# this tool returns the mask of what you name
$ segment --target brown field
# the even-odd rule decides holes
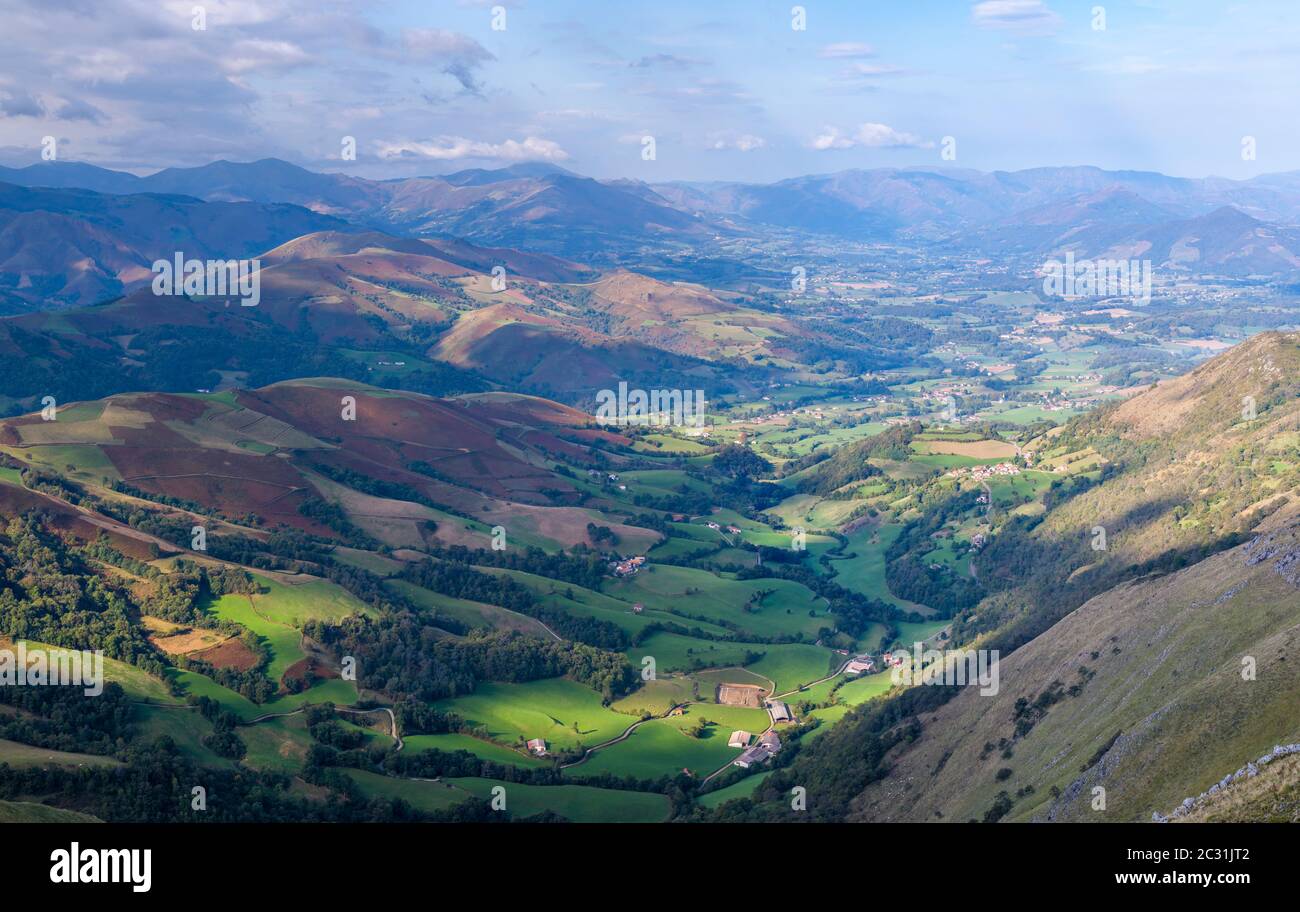
[[[717,700],[719,704],[758,708],[762,707],[762,700],[767,690],[758,686],[732,683],[723,683],[718,686]]]
[[[305,680],[309,675],[318,680],[340,678],[338,671],[313,655],[308,656],[288,667],[285,671],[282,678],[283,681],[296,680]]]
[[[217,668],[230,668],[240,671],[244,671],[254,668],[258,662],[258,656],[238,638],[231,638],[211,647],[192,653],[191,657],[207,662]]]
[[[183,632],[164,634],[152,634],[147,638],[157,648],[170,655],[187,655],[215,648],[227,641],[229,637],[209,630],[181,628]]]
[[[1014,444],[998,440],[962,441],[926,440],[917,443],[923,443],[925,452],[932,454],[955,455],[978,459],[1011,459],[1018,453]]]

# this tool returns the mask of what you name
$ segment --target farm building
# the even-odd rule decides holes
[[[769,731],[760,736],[760,745],[768,750],[769,753],[774,754],[780,751],[782,745],[778,734],[774,731]]]
[[[771,755],[770,749],[763,745],[759,744],[744,751],[732,764],[746,769],[753,765],[762,763],[769,759]]]
[[[746,748],[752,736],[748,731],[738,730],[732,733],[728,742],[728,747],[739,748]]]
[[[874,659],[867,655],[859,655],[850,660],[845,669],[845,673],[852,676],[870,672],[874,670]]]
[[[546,741],[540,739],[532,739],[527,742],[527,747],[529,752],[537,756],[544,756],[547,754]]]
[[[774,723],[793,721],[793,716],[787,703],[777,700],[769,700],[767,702],[770,713]]]

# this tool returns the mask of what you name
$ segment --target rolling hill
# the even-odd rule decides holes
[[[292,205],[277,203],[225,202],[207,203],[188,197],[149,194],[111,195],[76,189],[33,189],[0,183],[0,314],[100,303],[152,278],[151,265],[157,259],[171,259],[179,249],[190,259],[247,259],[285,241],[313,231],[342,227],[342,221]]]
[[[216,395],[127,394],[66,406],[55,422],[32,415],[0,421],[0,447],[20,466],[64,477],[98,497],[124,504],[178,505],[218,521],[214,534],[264,538],[267,530],[282,526],[334,540],[347,540],[353,528],[387,546],[423,548],[432,543],[488,546],[491,527],[503,523],[521,540],[559,548],[589,542],[587,526],[596,518],[630,543],[648,547],[660,537],[647,529],[627,527],[582,505],[586,499],[568,478],[553,471],[558,459],[576,466],[604,464],[616,454],[595,454],[581,436],[590,416],[557,404],[515,395],[489,394],[462,399],[437,399],[412,393],[397,393],[346,381],[325,379],[294,381]],[[355,420],[344,420],[345,395],[355,402]],[[325,502],[339,505],[339,522],[320,510]]]

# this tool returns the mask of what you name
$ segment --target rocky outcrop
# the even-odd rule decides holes
[[[1188,797],[1168,815],[1162,815],[1158,811],[1152,813],[1152,822],[1163,823],[1186,816],[1198,808],[1209,798],[1227,789],[1235,782],[1257,776],[1262,767],[1291,754],[1300,754],[1300,743],[1284,745],[1277,745],[1268,753],[1252,762],[1248,761],[1246,765],[1235,772],[1229,774],[1196,797]]]
[[[1275,572],[1293,586],[1300,587],[1300,548],[1293,535],[1277,532],[1273,532],[1258,536],[1243,547],[1242,551],[1244,563],[1248,566],[1254,566],[1272,559]]]

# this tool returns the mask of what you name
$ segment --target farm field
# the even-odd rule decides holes
[[[502,607],[457,598],[430,591],[407,581],[394,579],[385,581],[385,587],[415,604],[449,616],[473,628],[486,628],[494,630],[513,630],[546,638],[550,636],[545,627],[537,620]]]
[[[550,750],[590,746],[613,738],[622,733],[635,719],[602,706],[599,694],[586,686],[561,678],[553,678],[519,684],[501,683],[484,683],[472,694],[440,701],[434,705],[443,711],[454,712],[471,724],[482,728],[488,737],[503,744],[513,744],[536,738],[545,739]]]
[[[505,788],[505,811],[514,817],[523,818],[550,811],[576,823],[625,822],[636,823],[653,823],[665,819],[670,811],[666,796],[651,793],[618,791],[579,785],[538,786],[480,778],[450,778],[439,782],[399,779],[359,770],[347,770],[348,774],[367,797],[403,800],[420,810],[442,811],[475,797],[491,801],[494,788]]]
[[[630,579],[612,581],[606,584],[604,592],[628,602],[641,602],[648,608],[654,608],[691,619],[698,618],[705,621],[725,621],[744,631],[761,636],[800,635],[815,637],[819,627],[825,625],[826,603],[801,584],[778,579],[731,580],[697,569],[655,564],[650,570],[639,573]]]
[[[918,611],[924,614],[930,613],[928,608],[895,597],[889,589],[886,579],[885,553],[902,531],[902,526],[893,522],[877,526],[866,524],[849,535],[845,553],[856,554],[853,558],[832,560],[832,566],[836,572],[835,581],[846,588],[897,606],[906,611]]]
[[[732,784],[705,794],[698,799],[698,803],[707,808],[718,808],[727,801],[750,796],[767,777],[771,775],[771,771],[765,771],[757,774],[748,776]]]
[[[502,786],[506,789],[506,810],[515,816],[526,817],[550,811],[577,823],[657,823],[667,818],[670,809],[667,797],[660,794],[607,789],[578,785],[541,786],[528,784],[506,783],[480,778],[461,778],[447,780],[457,788],[481,798],[490,798],[492,788]]]
[[[42,748],[14,741],[0,739],[0,764],[5,764],[17,768],[40,768],[56,766],[70,767],[93,766],[120,766],[121,762],[111,757]]]
[[[582,776],[602,773],[646,779],[677,775],[682,769],[689,769],[696,776],[707,775],[735,758],[741,751],[728,746],[728,739],[734,730],[745,730],[756,736],[769,726],[766,711],[740,707],[696,704],[689,707],[684,715],[648,721],[639,726],[626,740],[594,752],[581,764],[566,770],[566,774]],[[709,724],[699,738],[691,734],[687,730],[706,719]]]
[[[448,733],[444,734],[430,734],[408,735],[404,737],[404,751],[415,755],[432,749],[446,752],[467,751],[484,760],[527,768],[540,768],[548,765],[548,760],[530,756],[502,745],[459,733]]]

